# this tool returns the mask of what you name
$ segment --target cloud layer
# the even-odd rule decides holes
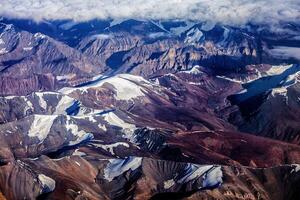
[[[270,52],[273,56],[283,58],[293,58],[299,60],[300,60],[300,48],[294,47],[276,46],[278,47],[273,47],[275,48],[270,51]]]
[[[266,23],[275,24],[279,22],[300,22],[300,0],[1,0],[0,5],[0,15],[5,16],[23,18],[31,18],[37,21],[45,19],[72,19],[76,21],[83,21],[95,18],[104,19],[122,19],[126,18],[143,19],[187,19],[192,20],[220,22],[226,24],[243,24],[250,22],[259,24]]]

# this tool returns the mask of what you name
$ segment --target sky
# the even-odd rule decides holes
[[[245,24],[249,22],[256,24],[272,24],[296,22],[300,22],[300,0],[0,0],[0,15],[7,17],[24,18],[29,18],[38,21],[46,19],[50,20],[57,19],[71,19],[75,21],[84,21],[96,18],[101,19],[125,19],[129,18],[138,19],[179,19],[190,20],[209,21],[231,25],[238,25]]]

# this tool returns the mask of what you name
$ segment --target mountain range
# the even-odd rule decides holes
[[[1,17],[0,25],[0,199],[14,200],[23,199],[117,199],[157,200],[184,199],[188,200],[205,199],[244,199],[295,200],[300,197],[300,59],[299,55],[300,43],[300,24],[281,24],[281,31],[273,31],[270,27],[251,24],[240,26],[232,26],[199,21],[179,20],[139,20],[135,19],[117,20],[93,20],[82,22],[67,20],[46,20],[38,22],[28,19],[18,19]]]

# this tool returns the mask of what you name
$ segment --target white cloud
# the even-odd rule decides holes
[[[268,23],[275,24],[279,22],[300,22],[300,0],[162,0],[73,0],[1,0],[0,11],[0,15],[7,16],[12,16],[22,18],[32,18],[38,21],[45,19],[72,19],[76,21],[84,21],[94,18],[105,19],[109,18],[118,19],[126,18],[145,19],[184,19],[219,22],[227,24],[244,24],[250,21],[254,23]]]
[[[294,47],[278,46],[275,47],[275,48],[270,51],[272,55],[277,56],[275,57],[288,58],[292,58],[300,60],[300,48]]]

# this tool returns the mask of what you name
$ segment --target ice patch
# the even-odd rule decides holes
[[[34,118],[32,123],[28,132],[28,136],[31,137],[36,137],[41,141],[43,141],[48,135],[53,124],[53,123],[57,116],[55,115],[34,115]]]
[[[131,156],[124,159],[110,159],[109,162],[104,170],[104,178],[109,181],[111,181],[116,177],[120,176],[121,175],[125,172],[129,170],[133,171],[137,169],[141,166],[142,162],[142,158],[140,157],[133,157]]]

